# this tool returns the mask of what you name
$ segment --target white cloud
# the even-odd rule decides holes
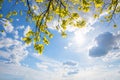
[[[36,65],[38,68],[42,68],[44,70],[48,69],[48,66],[44,64],[38,63],[36,63]]]
[[[102,57],[102,60],[106,62],[114,61],[120,59],[120,50],[115,50],[117,51],[110,51],[106,56]]]
[[[53,74],[57,74],[60,75],[61,78],[64,78],[65,76],[74,75],[78,73],[79,71],[78,63],[79,65],[79,63],[75,61],[69,60],[70,61],[60,62],[44,56],[33,55],[37,58],[40,59],[41,62],[40,63],[36,63],[36,64],[40,71],[53,72]]]
[[[77,75],[71,76],[72,75],[64,77],[67,78],[64,80],[115,80],[113,79],[118,80],[119,80],[120,74],[118,72],[118,68],[117,66],[114,70],[114,68],[110,68],[102,65],[98,65],[94,66],[82,67],[78,70],[80,71],[76,74]]]
[[[7,47],[8,48],[12,46],[13,45],[17,45],[21,43],[20,41],[14,40],[10,38],[0,38],[0,48]]]
[[[64,73],[64,77],[71,76],[73,76],[79,73],[79,66],[78,68],[79,63],[75,61],[69,60],[70,61],[63,62]]]
[[[39,55],[38,53],[34,53],[32,56],[36,58],[41,61],[46,62],[49,62],[49,60],[52,65],[52,63],[59,64],[59,62],[54,60],[54,59],[49,58],[43,55]],[[46,64],[48,63],[44,63]],[[54,65],[53,64],[53,66],[54,66]]]
[[[74,44],[70,42],[67,44],[68,45],[63,48],[66,49],[66,50],[72,46]]]
[[[67,67],[77,67],[78,66],[78,62],[70,60],[69,61],[63,62],[63,65]]]
[[[13,37],[16,39],[18,39],[19,38],[18,31],[14,31],[15,36]]]
[[[66,46],[64,46],[64,49],[67,50],[69,48]]]
[[[19,26],[15,29],[24,29],[25,27],[23,24],[22,26]]]
[[[43,56],[44,55],[40,56],[39,54],[34,54],[33,56],[42,62],[38,63],[36,63],[37,67],[42,70],[43,69],[39,67],[44,67],[45,69],[43,70],[47,70],[51,72],[51,71],[54,72],[59,71],[60,68],[62,68],[62,64],[58,61],[56,61],[53,59]],[[54,64],[54,65],[53,66],[53,64]]]
[[[7,80],[7,77],[12,76],[13,76],[13,80],[15,77],[16,79],[31,80],[57,80],[55,79],[60,80],[62,80],[58,77],[60,76],[51,72],[44,72],[39,70],[35,70],[27,67],[20,66],[12,64],[8,64],[2,63],[0,61],[0,66],[1,64],[0,68],[1,72],[0,70],[0,74],[3,74],[4,75],[3,79],[4,77],[4,80]],[[5,76],[8,75],[10,76]]]
[[[26,47],[22,42],[23,41],[17,40],[19,37],[17,27],[15,31],[15,29],[10,22],[6,19],[3,19],[1,20],[0,21],[5,29],[5,31],[8,33],[4,35],[1,36],[3,37],[0,37],[0,52],[1,54],[0,55],[1,61],[5,62],[3,61],[10,63],[20,64],[21,61],[26,57],[28,53],[27,49],[27,45]],[[24,28],[23,26],[22,28]]]
[[[0,32],[0,34],[4,37],[6,37],[6,32]]]
[[[6,63],[9,59],[10,54],[8,54],[8,52],[0,50],[0,57],[1,57],[7,61],[5,61]]]
[[[100,66],[101,67],[97,66],[93,66],[85,68],[81,68],[78,73],[74,74],[76,75],[71,75],[69,72],[69,76],[68,74],[67,76],[62,74],[66,74],[64,72],[60,73],[59,71],[63,71],[58,69],[58,71],[54,72],[51,71],[51,72],[32,69],[28,67],[20,66],[12,64],[6,64],[2,62],[0,62],[0,66],[1,64],[0,68],[1,72],[0,70],[0,75],[4,75],[9,74],[9,76],[3,76],[4,80],[5,79],[10,76],[13,76],[13,78],[16,77],[17,79],[22,78],[20,79],[31,80],[57,80],[55,79],[60,80],[105,80],[103,79],[108,80],[119,80],[120,75],[119,72],[118,68],[109,68],[108,70],[108,67]],[[62,70],[66,72],[68,71],[66,70]],[[71,72],[72,74],[72,69]]]
[[[14,27],[13,26],[9,21],[10,20],[4,19],[0,20],[0,22],[1,22],[3,26],[6,31],[6,32],[11,33],[13,31]]]
[[[0,55],[1,59],[2,57],[4,62],[4,59],[11,63],[20,64],[20,60],[21,62],[25,57],[26,55],[27,57],[28,51],[26,50],[26,46],[22,44],[22,42],[18,40],[10,38],[6,37],[8,38],[0,38],[0,50],[1,48],[0,52],[1,54]]]
[[[120,74],[119,75],[119,70],[118,70],[119,68],[115,66],[110,67],[106,67],[105,65],[87,66],[87,67],[78,66],[78,62],[74,61],[66,61],[62,63],[63,62],[59,62],[55,60],[42,56],[34,55],[38,60],[39,58],[41,62],[40,63],[36,63],[36,66],[40,69],[31,69],[31,68],[18,65],[12,64],[8,64],[1,62],[0,63],[1,67],[0,65],[0,75],[5,75],[2,78],[5,80],[7,80],[7,75],[12,76],[12,77],[17,79],[21,78],[19,79],[32,80],[57,80],[55,79],[60,80],[105,80],[103,79],[110,80],[119,80]],[[54,70],[51,69],[53,68]],[[67,68],[66,66],[67,64]]]
[[[0,50],[1,55],[0,55],[3,58],[9,61],[8,62],[10,62],[10,63],[20,64],[20,61],[22,61],[25,58],[25,56],[27,56],[28,53],[28,51],[26,50],[26,47],[20,41],[14,40],[7,38],[2,41],[3,42],[0,46],[0,48],[3,48],[6,49],[6,51],[3,50]],[[7,41],[6,39],[8,39]],[[6,42],[4,40],[6,40]],[[5,43],[4,43],[5,42]],[[4,54],[5,53],[5,54]]]
[[[12,50],[8,50],[10,51],[7,53],[11,53],[10,57],[9,58],[11,63],[20,64],[20,60],[21,61],[27,56],[28,52],[24,46],[19,44],[20,45],[14,46]]]
[[[16,19],[16,21],[19,21],[19,19]]]

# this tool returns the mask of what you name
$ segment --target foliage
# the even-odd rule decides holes
[[[26,19],[27,21],[31,20],[35,23],[35,27],[34,30],[30,30],[23,39],[24,42],[25,40],[25,43],[30,44],[32,41],[34,46],[34,47],[38,52],[38,53],[42,54],[43,52],[44,46],[50,44],[49,39],[53,37],[53,35],[50,31],[48,23],[52,22],[53,20],[57,19],[58,23],[58,24],[56,27],[57,30],[60,31],[62,36],[65,37],[67,36],[66,31],[68,25],[70,25],[76,27],[81,28],[85,27],[87,22],[85,18],[81,15],[84,14],[86,14],[94,10],[93,17],[95,18],[99,18],[99,17],[102,13],[107,12],[107,14],[103,20],[103,22],[107,21],[108,22],[112,22],[114,23],[113,27],[117,27],[117,25],[114,20],[114,17],[115,15],[120,13],[120,1],[118,0],[9,0],[7,1],[15,5],[23,5],[27,8],[26,12],[24,9],[18,10],[20,11],[11,10],[5,15],[2,14],[2,8],[4,1],[5,0],[0,0],[0,18],[5,18],[11,21],[12,23],[12,16],[23,15],[23,14],[27,14]],[[34,2],[35,4],[32,3]]]

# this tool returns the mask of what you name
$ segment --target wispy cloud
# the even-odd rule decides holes
[[[19,26],[15,29],[24,29],[25,27],[23,24],[22,26]]]
[[[3,18],[1,21],[0,19],[0,21],[2,24],[6,32],[11,33],[12,32],[14,28],[12,24],[11,24],[9,20]]]
[[[8,38],[4,38],[6,39],[2,39],[0,42],[1,46],[0,44],[0,48],[3,48],[7,50],[3,51],[5,50],[0,50],[0,51],[2,55],[0,55],[0,57],[1,57],[8,60],[8,62],[18,64],[20,64],[20,61],[24,59],[24,57],[28,54],[28,50],[27,52],[25,45],[24,47],[23,44],[19,41]],[[6,54],[3,54],[4,53]]]
[[[49,80],[47,79],[51,80],[55,80],[55,77],[57,80],[57,77],[53,76],[53,74],[44,72],[42,71],[35,70],[30,68],[17,65],[13,64],[7,64],[0,62],[0,66],[1,64],[0,68],[1,72],[0,70],[0,74],[3,74],[4,78],[4,80],[8,80],[7,79],[6,75],[14,76],[12,78],[15,79],[15,78],[19,80],[20,79],[22,78],[22,80]],[[11,79],[11,77],[9,78]],[[59,78],[58,80],[60,80]]]
[[[53,74],[57,74],[62,78],[72,75],[74,75],[78,73],[79,71],[79,65],[78,67],[79,63],[78,62],[70,60],[69,61],[61,62],[48,58],[44,56],[40,56],[38,57],[37,55],[38,60],[39,58],[41,62],[40,63],[36,63],[36,65],[39,69],[39,70],[48,72],[52,72]]]
[[[63,65],[67,67],[68,66],[69,67],[70,66],[77,67],[78,65],[78,63],[74,61],[65,61],[67,62],[63,62]]]
[[[21,61],[26,57],[28,53],[27,48],[28,47],[24,44],[23,43],[21,40],[18,40],[19,36],[18,34],[18,30],[15,30],[13,27],[12,30],[9,31],[11,32],[7,31],[10,32],[5,35],[7,36],[3,36],[3,34],[1,38],[0,36],[0,54],[1,52],[0,56],[0,60],[4,62],[4,61],[8,63],[20,64]],[[4,27],[6,31],[6,29],[5,27],[7,26]],[[10,25],[12,25],[11,23]]]
[[[54,72],[60,69],[61,67],[62,69],[62,64],[60,62],[53,59],[49,58],[45,56],[41,56],[37,54],[33,55],[34,57],[41,61],[42,62],[36,63],[36,65],[39,69],[43,69],[40,67],[44,67],[44,71],[46,69],[47,70],[51,72],[51,71]],[[53,66],[53,64],[54,64],[54,65]]]
[[[1,37],[6,37],[6,32],[0,32],[0,34],[3,36]]]
[[[13,45],[17,45],[21,43],[22,42],[9,38],[0,38],[0,48],[4,48],[2,47],[7,48],[8,48],[12,46]]]
[[[118,71],[120,71],[116,68],[113,68],[117,66],[110,67],[112,68],[107,67],[104,65],[98,65],[94,66],[82,67],[82,66],[80,67],[78,62],[69,60],[69,61],[60,62],[47,57],[43,56],[34,55],[34,57],[35,57],[41,61],[40,63],[36,63],[36,65],[38,68],[39,69],[34,69],[27,67],[25,67],[21,65],[12,64],[8,64],[3,62],[0,62],[0,71],[1,69],[0,74],[3,75],[3,79],[7,80],[8,79],[4,76],[8,75],[12,76],[12,80],[14,78],[18,79],[27,80],[57,80],[55,79],[60,80],[81,80],[79,79],[85,80],[83,79],[88,80],[102,80],[100,79],[104,80],[105,79],[109,80],[116,79],[114,80],[119,80],[120,75]]]
[[[16,39],[20,38],[19,37],[17,29],[16,31],[14,31],[15,36],[13,37]]]
[[[65,61],[67,62],[63,62],[64,72],[64,77],[71,76],[75,75],[79,73],[79,66],[78,68],[79,63],[75,61]]]
[[[46,64],[42,63],[36,63],[36,65],[38,68],[42,68],[42,70],[44,70],[48,69],[48,66]]]

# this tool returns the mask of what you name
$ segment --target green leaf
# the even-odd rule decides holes
[[[25,37],[21,39],[27,44],[30,44],[32,41],[32,39],[28,37]]]
[[[34,32],[31,30],[30,30],[26,33],[26,37],[29,37],[34,35]]]
[[[38,51],[39,54],[42,54],[44,49],[44,45],[42,44],[34,44],[34,47],[36,51]]]
[[[116,28],[117,26],[118,25],[114,24],[113,27]]]
[[[34,39],[34,41],[35,43],[40,41],[40,36],[36,36]]]
[[[3,14],[0,14],[0,18],[4,17],[3,16]]]
[[[43,39],[43,43],[47,45],[49,44],[49,40],[45,37]]]
[[[61,33],[61,34],[63,38],[66,38],[67,36],[68,35],[64,32]]]
[[[53,38],[53,34],[51,34],[50,33],[49,38]]]

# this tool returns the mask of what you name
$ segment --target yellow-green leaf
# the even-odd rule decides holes
[[[0,18],[4,17],[3,16],[3,14],[0,14]]]
[[[36,0],[36,2],[41,3],[39,2],[43,2],[43,0]]]

